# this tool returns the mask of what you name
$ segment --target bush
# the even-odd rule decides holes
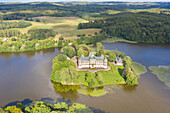
[[[60,37],[59,40],[64,40],[64,38],[62,37]]]
[[[16,41],[16,39],[14,38],[12,38],[11,41]]]

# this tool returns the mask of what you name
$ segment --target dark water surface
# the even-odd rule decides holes
[[[0,106],[3,106],[11,102],[17,101],[21,101],[25,99],[35,100],[39,100],[46,97],[49,97],[55,100],[60,97],[64,97],[65,99],[69,99],[73,102],[78,102],[86,105],[90,107],[94,107],[102,110],[106,112],[115,113],[170,113],[170,89],[154,75],[149,71],[145,74],[140,77],[139,81],[139,85],[136,87],[126,87],[120,86],[120,88],[116,90],[114,94],[110,94],[100,97],[94,97],[79,95],[73,95],[68,93],[66,94],[59,94],[54,91],[53,86],[50,80],[52,62],[52,59],[61,52],[57,48],[48,49],[39,51],[35,51],[20,53],[0,53]],[[135,61],[140,63],[148,67],[152,65],[156,66],[159,65],[170,65],[170,45],[159,45],[139,44],[117,43],[103,43],[106,49],[112,50],[117,49],[120,51],[124,52],[128,55]]]

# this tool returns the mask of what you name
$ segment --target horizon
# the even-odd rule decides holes
[[[0,0],[0,3],[12,3],[19,2],[24,3],[35,2],[131,2],[129,3],[134,2],[135,3],[136,1],[136,3],[140,2],[143,3],[141,2],[145,3],[160,2],[170,2],[169,0],[97,0],[99,1],[93,0],[26,0],[23,2],[23,0]]]

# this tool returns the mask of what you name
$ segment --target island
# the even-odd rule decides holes
[[[87,45],[83,44],[78,45],[76,41],[74,42],[69,44],[60,50],[64,53],[56,56],[53,60],[53,67],[52,65],[53,71],[51,77],[51,79],[54,85],[54,89],[60,92],[66,92],[72,90],[72,91],[76,91],[82,94],[83,93],[84,95],[84,92],[80,86],[84,86],[90,90],[90,95],[93,96],[92,92],[94,91],[98,91],[103,95],[107,93],[107,91],[103,91],[102,89],[97,90],[96,88],[99,87],[103,87],[107,85],[125,85],[134,86],[138,85],[138,81],[137,80],[140,74],[142,74],[146,72],[146,68],[140,64],[132,62],[132,59],[124,53],[117,50],[105,50],[103,44],[98,42],[95,47],[91,47]],[[141,68],[143,72],[138,72]],[[94,94],[95,95],[98,93]]]

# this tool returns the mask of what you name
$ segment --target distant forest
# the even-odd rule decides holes
[[[116,14],[106,19],[96,20],[92,22],[86,23],[80,23],[78,27],[79,29],[96,28],[102,28],[101,33],[103,33],[103,32],[107,34],[111,37],[120,37],[128,40],[140,42],[155,43],[170,43],[170,16],[168,15],[157,14],[145,12],[142,12],[138,13],[122,13]]]
[[[19,20],[25,18],[30,18],[40,16],[48,16],[63,17],[74,16],[83,18],[84,16],[99,17],[104,17],[109,16],[108,14],[103,11],[109,10],[120,11],[125,11],[129,9],[146,9],[155,8],[166,9],[170,9],[170,3],[163,3],[147,4],[143,5],[137,4],[129,4],[118,2],[110,2],[92,3],[73,3],[75,2],[61,3],[63,2],[55,3],[44,2],[40,3],[28,3],[0,4],[0,15],[3,15],[3,19],[6,20]]]

